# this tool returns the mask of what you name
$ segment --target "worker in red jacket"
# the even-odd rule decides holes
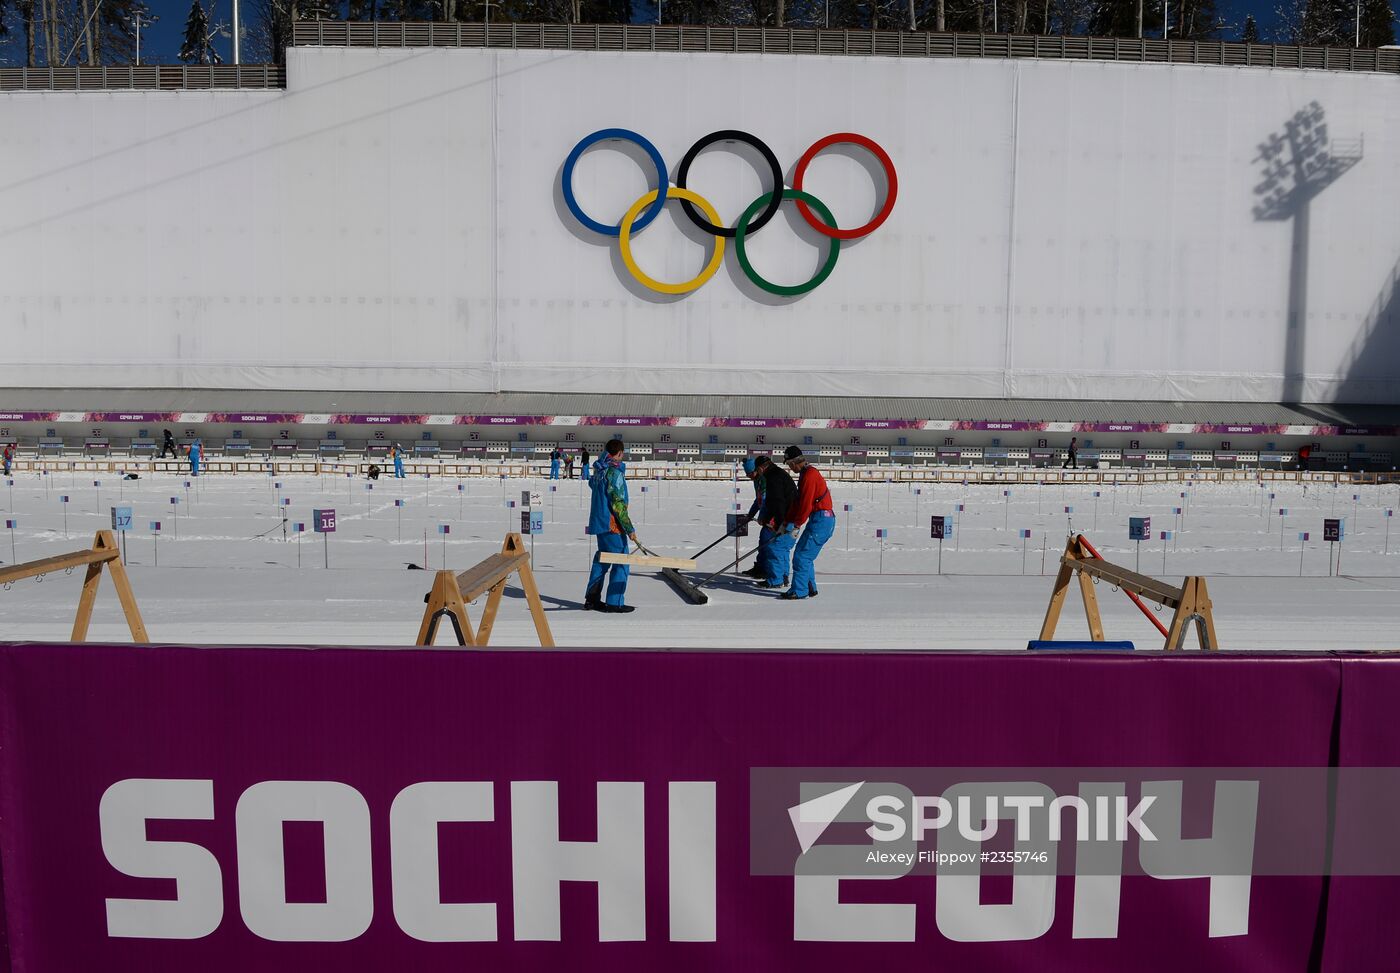
[[[795,534],[799,528],[803,528],[792,558],[792,582],[788,591],[780,597],[787,600],[798,600],[819,594],[814,584],[815,576],[815,562],[822,548],[834,533],[835,519],[831,495],[823,476],[816,468],[808,464],[800,448],[790,445],[784,452],[785,463],[798,479],[797,498],[789,508],[784,529]]]

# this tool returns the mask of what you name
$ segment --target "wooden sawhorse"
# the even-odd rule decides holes
[[[518,574],[541,646],[551,648],[555,645],[530,566],[530,556],[519,533],[508,533],[500,552],[459,574],[446,570],[437,571],[431,591],[425,597],[425,611],[415,645],[423,646],[434,645],[439,620],[445,616],[451,621],[459,645],[487,646],[506,585],[512,574]],[[465,604],[489,592],[478,629],[474,633]]]
[[[1068,540],[1039,638],[1046,641],[1052,640],[1072,577],[1077,575],[1092,641],[1104,641],[1104,634],[1095,590],[1095,579],[1105,580],[1123,590],[1165,636],[1164,648],[1170,651],[1184,648],[1187,626],[1194,620],[1201,648],[1213,651],[1219,648],[1214,625],[1212,606],[1204,576],[1187,576],[1179,588],[1104,560],[1083,535],[1074,535]],[[1146,599],[1174,609],[1170,627],[1163,627],[1141,600]]]
[[[91,549],[53,556],[39,560],[0,567],[0,584],[7,586],[18,580],[45,575],[60,570],[68,571],[83,566],[87,567],[70,641],[78,644],[86,640],[97,593],[104,567],[110,572],[134,643],[148,643],[149,639],[124,567],[115,535],[111,530],[99,530],[96,535]]]

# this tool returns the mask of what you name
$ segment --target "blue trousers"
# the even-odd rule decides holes
[[[592,564],[586,592],[586,599],[595,598],[602,600],[604,576],[610,573],[605,602],[610,605],[623,605],[630,568],[624,564],[603,564],[596,553]],[[608,533],[595,535],[599,553],[607,552],[623,554],[627,553],[627,540],[622,534]]]
[[[833,535],[835,526],[835,516],[814,515],[809,519],[797,544],[793,557],[793,576],[791,590],[797,597],[807,597],[815,591],[815,562],[822,548]]]
[[[771,573],[769,569],[772,557],[769,543],[775,534],[768,526],[761,526],[759,537],[760,546],[756,555],[755,562],[756,567],[762,574],[765,579],[769,578]]]
[[[768,553],[767,572],[766,579],[770,586],[779,586],[788,578],[790,571],[790,562],[794,545],[794,539],[790,533],[780,532],[769,532],[773,538],[765,549]]]
[[[192,454],[190,457],[190,468],[192,477],[199,475],[200,458],[198,454]]]
[[[406,478],[403,466],[403,460],[399,457],[394,458],[394,474],[395,478]]]
[[[556,460],[551,462],[550,471],[550,480],[556,480],[560,479],[560,462]]]

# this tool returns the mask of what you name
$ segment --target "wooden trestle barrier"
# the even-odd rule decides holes
[[[0,583],[7,586],[16,581],[86,566],[86,572],[70,641],[79,644],[86,639],[98,589],[104,567],[109,571],[134,643],[148,643],[149,638],[121,559],[117,541],[112,530],[102,530],[97,532],[91,549],[53,556],[39,560],[0,567]]]
[[[555,645],[530,566],[530,556],[519,533],[508,533],[501,551],[459,574],[446,570],[438,570],[431,590],[425,597],[425,611],[415,645],[433,645],[439,620],[445,616],[451,620],[459,645],[487,646],[506,585],[512,574],[518,574],[541,646],[551,648]],[[473,632],[465,604],[489,592],[478,629]]]
[[[1187,576],[1179,588],[1104,560],[1083,535],[1073,535],[1067,543],[1039,638],[1052,641],[1072,576],[1077,575],[1092,641],[1104,641],[1104,636],[1095,588],[1097,578],[1122,589],[1165,635],[1165,650],[1183,649],[1188,623],[1195,622],[1201,649],[1214,651],[1219,648],[1213,620],[1212,605],[1204,576]],[[1165,630],[1140,599],[1146,599],[1175,610],[1170,625]]]

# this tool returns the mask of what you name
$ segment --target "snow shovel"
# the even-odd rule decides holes
[[[686,578],[676,568],[663,568],[660,573],[663,579],[670,583],[681,597],[693,604],[703,605],[708,603],[708,597]],[[694,555],[692,559],[696,559],[727,540],[735,534],[731,531],[727,531],[723,536]],[[646,553],[652,553],[643,548],[641,549]]]

